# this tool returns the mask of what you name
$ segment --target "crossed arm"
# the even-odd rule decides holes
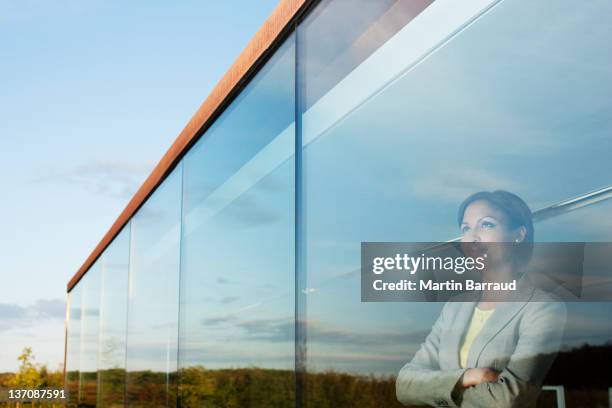
[[[399,401],[407,405],[456,406],[472,408],[489,407],[514,407],[527,405],[537,397],[543,380],[558,350],[565,323],[565,305],[557,302],[535,302],[527,305],[519,326],[519,338],[514,352],[505,368],[500,372],[487,367],[477,368],[444,370],[440,369],[438,357],[442,330],[450,322],[446,306],[425,341],[412,360],[401,369],[396,380],[396,393]]]

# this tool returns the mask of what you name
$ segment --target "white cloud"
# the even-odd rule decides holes
[[[509,178],[482,171],[476,168],[449,168],[447,169],[436,169],[426,173],[424,177],[411,179],[408,189],[414,195],[432,200],[438,199],[454,203],[460,202],[472,193],[485,190],[500,190],[500,189],[512,191],[520,190],[519,185]]]
[[[129,199],[144,181],[154,166],[149,163],[133,163],[116,160],[93,160],[88,162],[80,164],[68,169],[54,168],[41,170],[42,174],[33,180],[36,183],[67,184],[80,186],[92,194],[108,196],[114,198]]]
[[[60,299],[39,299],[29,306],[23,306],[15,304],[10,304],[0,303],[0,332],[15,329],[26,329],[37,326],[43,321],[55,319],[63,320],[65,317],[65,301]]]

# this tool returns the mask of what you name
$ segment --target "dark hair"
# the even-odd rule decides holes
[[[534,232],[532,213],[526,202],[517,195],[507,191],[498,190],[491,192],[483,191],[472,194],[463,201],[458,210],[458,226],[462,224],[465,211],[468,206],[476,201],[485,201],[502,211],[508,219],[509,227],[513,229],[523,227],[527,230],[523,241],[527,245],[520,245],[521,249],[521,263],[527,264],[531,258],[533,250]]]

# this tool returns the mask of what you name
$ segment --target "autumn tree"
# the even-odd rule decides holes
[[[18,372],[8,379],[6,383],[7,387],[25,389],[48,388],[46,387],[58,388],[62,387],[62,374],[60,370],[56,371],[51,371],[44,365],[36,364],[34,355],[31,347],[25,347],[17,359],[19,362],[19,368]]]

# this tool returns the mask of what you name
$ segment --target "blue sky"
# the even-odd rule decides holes
[[[63,359],[65,292],[67,282],[111,225],[129,199],[223,74],[275,7],[277,0],[235,1],[132,2],[60,0],[53,2],[38,0],[0,0],[0,175],[2,226],[0,241],[3,281],[0,291],[0,372],[15,369],[17,353],[24,346],[31,345],[38,360],[55,369]]]

